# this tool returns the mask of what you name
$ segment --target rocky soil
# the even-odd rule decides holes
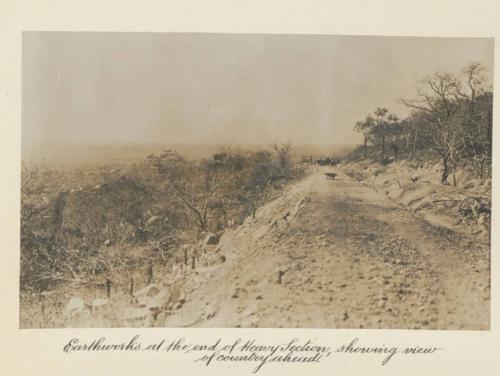
[[[122,326],[219,327],[294,327],[339,328],[450,329],[488,330],[490,320],[490,281],[489,242],[484,238],[433,224],[409,207],[347,175],[342,168],[318,167],[304,179],[287,190],[282,196],[259,209],[254,218],[250,217],[239,227],[225,232],[219,241],[208,240],[194,251],[196,266],[177,264],[154,283],[135,292],[135,298],[120,313]],[[336,172],[336,179],[327,179],[325,172]]]

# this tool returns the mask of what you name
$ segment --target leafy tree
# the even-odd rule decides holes
[[[396,156],[399,149],[396,143],[398,141],[400,132],[399,127],[399,120],[396,115],[390,114],[388,109],[379,107],[375,110],[373,115],[368,115],[364,121],[358,121],[355,125],[354,129],[363,134],[364,143],[363,148],[364,159],[367,157],[367,148],[368,142],[372,143],[379,151],[380,159],[385,161],[387,144],[389,144],[394,155]]]

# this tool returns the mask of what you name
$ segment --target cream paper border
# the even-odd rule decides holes
[[[205,342],[211,338],[253,337],[262,341],[283,342],[294,337],[312,337],[317,342],[339,345],[355,337],[372,344],[427,345],[443,347],[443,351],[427,357],[395,358],[383,368],[375,357],[336,356],[317,365],[267,366],[258,374],[322,375],[500,375],[500,340],[498,278],[499,272],[499,238],[494,231],[498,226],[498,179],[499,171],[498,144],[494,144],[494,177],[492,265],[492,303],[491,330],[482,332],[464,331],[348,330],[270,329],[92,329],[20,330],[18,324],[20,134],[21,104],[21,32],[28,30],[194,32],[278,33],[471,37],[500,38],[500,1],[402,0],[270,1],[209,1],[71,0],[24,1],[2,0],[0,4],[0,158],[1,162],[0,239],[0,282],[1,290],[0,317],[0,375],[187,375],[196,374],[219,375],[251,375],[251,366],[245,363],[202,367],[192,362],[193,357],[182,354],[160,353],[62,353],[62,347],[73,335],[88,338],[104,335],[111,341],[122,341],[138,333],[146,340],[185,337],[194,342]],[[497,97],[500,86],[499,62],[497,45],[495,63],[494,141],[498,139],[500,104]]]

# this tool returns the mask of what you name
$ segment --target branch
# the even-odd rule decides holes
[[[423,106],[417,105],[411,101],[403,99],[400,99],[401,103],[407,106],[408,107],[424,111],[430,113],[432,113],[432,110],[428,108]]]

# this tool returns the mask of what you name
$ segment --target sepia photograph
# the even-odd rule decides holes
[[[22,35],[22,85],[19,325],[21,329],[58,328],[177,327],[456,330],[490,331],[492,152],[494,40],[490,38],[274,34],[24,31]]]

